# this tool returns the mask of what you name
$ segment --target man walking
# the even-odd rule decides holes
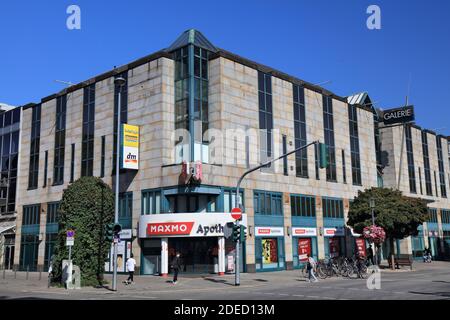
[[[175,284],[177,283],[178,276],[179,270],[181,267],[181,263],[180,254],[181,253],[177,252],[175,257],[172,259],[171,266],[173,270],[174,274],[173,280],[172,283]]]
[[[318,281],[314,273],[314,271],[316,268],[316,264],[315,259],[308,254],[307,257],[308,257],[307,264],[308,278],[308,282],[311,282],[311,278],[315,279],[314,280],[314,282],[316,282]]]
[[[134,258],[134,256],[131,252],[130,258],[127,259],[126,266],[127,268],[129,273],[129,277],[128,278],[125,282],[125,284],[133,284],[134,282],[134,274],[136,262]]]
[[[372,247],[372,245],[370,244],[367,250],[367,259],[372,263],[370,264],[374,265],[374,255]]]

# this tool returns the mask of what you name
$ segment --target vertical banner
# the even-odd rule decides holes
[[[267,264],[272,263],[277,263],[278,261],[277,248],[277,239],[263,239],[262,241],[263,255],[263,263]]]
[[[139,156],[139,128],[140,127],[126,124],[122,124],[121,129],[121,148],[120,165],[121,169],[127,169],[138,170]]]
[[[363,238],[357,238],[355,239],[356,243],[356,248],[358,252],[360,257],[365,257],[366,255],[366,250],[365,239]]]
[[[300,262],[306,262],[308,259],[307,254],[311,255],[311,238],[306,238],[304,239],[298,239],[298,257]]]
[[[333,258],[339,256],[339,238],[335,237],[333,238],[329,238],[329,242],[330,256],[331,257]]]

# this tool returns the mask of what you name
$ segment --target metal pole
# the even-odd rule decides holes
[[[248,170],[239,178],[237,183],[236,192],[235,207],[238,208],[239,206],[240,187],[241,183],[246,176],[251,173],[263,167],[265,167],[269,164],[286,157],[292,154],[308,147],[314,144],[314,145],[319,143],[319,140],[315,141],[295,149],[275,159],[266,162],[254,168]],[[236,243],[235,256],[235,285],[238,286],[240,285],[240,276],[239,269],[240,265],[239,262],[240,258],[239,253],[240,240],[238,239]],[[239,220],[237,220],[235,225],[239,226]]]
[[[118,220],[119,212],[118,214],[119,202],[119,179],[120,157],[120,139],[121,117],[121,90],[122,86],[119,84],[118,100],[117,113],[118,113],[117,120],[117,130],[116,153],[116,170],[115,193],[115,215],[114,222],[118,224]],[[117,243],[114,237],[113,250],[113,271],[112,290],[117,292]]]
[[[71,250],[72,246],[69,246],[69,263],[71,260]]]
[[[374,245],[374,264],[377,265],[377,248],[375,242]],[[375,226],[374,212],[374,208],[372,207],[371,211],[372,217],[372,225]]]

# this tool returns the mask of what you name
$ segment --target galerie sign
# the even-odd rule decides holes
[[[139,128],[140,127],[126,124],[122,124],[121,131],[121,144],[122,148],[121,157],[121,169],[129,169],[138,170],[139,154]]]
[[[383,111],[383,120],[384,124],[389,124],[404,123],[414,121],[415,118],[414,113],[414,107],[412,106],[406,106],[406,107],[387,110]]]

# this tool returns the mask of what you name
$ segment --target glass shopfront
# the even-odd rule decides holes
[[[294,268],[303,268],[307,260],[307,256],[308,254],[313,257],[318,262],[317,237],[293,237],[293,264]]]
[[[168,243],[169,267],[173,258],[174,258],[177,252],[181,253],[182,267],[182,272],[189,273],[213,273],[218,272],[218,237],[203,237],[199,238],[191,237],[189,238],[169,238]],[[173,270],[169,269],[169,273]]]
[[[256,271],[267,271],[284,270],[285,267],[284,241],[283,237],[263,237],[256,239]]]

